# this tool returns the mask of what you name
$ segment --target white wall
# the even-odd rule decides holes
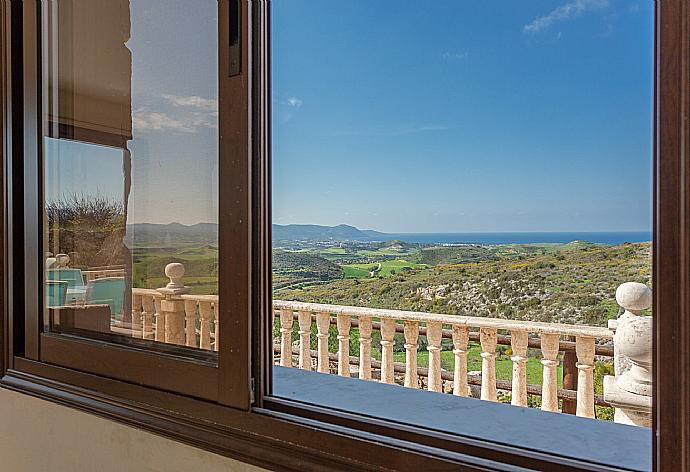
[[[0,472],[89,472],[93,471],[104,472],[258,472],[262,469],[236,461],[86,413],[0,388]]]

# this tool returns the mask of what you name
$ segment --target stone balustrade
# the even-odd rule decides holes
[[[166,294],[154,289],[133,288],[132,293],[132,331],[136,337],[201,349],[217,351],[216,342],[219,325],[216,315],[218,307],[218,296],[212,295]]]
[[[398,383],[410,388],[422,388],[421,378],[426,378],[426,390],[444,392],[444,384],[456,396],[471,395],[471,386],[480,386],[478,395],[482,400],[497,401],[499,391],[510,392],[512,405],[528,406],[528,395],[541,395],[541,410],[559,412],[559,399],[576,402],[575,414],[594,419],[596,404],[624,407],[619,396],[609,394],[610,400],[594,393],[594,369],[596,356],[612,357],[616,351],[616,364],[623,353],[632,364],[627,374],[617,367],[614,382],[624,392],[633,392],[638,396],[626,415],[616,414],[616,421],[645,425],[644,420],[625,420],[641,411],[638,404],[652,399],[638,398],[648,390],[651,345],[635,344],[635,337],[651,334],[651,317],[639,317],[640,311],[649,307],[649,289],[639,283],[632,288],[625,283],[617,295],[618,303],[627,311],[621,318],[622,323],[634,316],[630,330],[619,323],[617,330],[604,327],[513,320],[275,300],[272,307],[280,329],[275,349],[279,365],[349,377],[353,375],[351,368],[356,366],[356,376],[363,380],[379,379],[384,383]],[[218,295],[191,295],[183,283],[184,267],[180,264],[170,264],[164,269],[171,282],[161,289],[132,289],[132,327],[136,337],[208,350],[217,350],[218,328]],[[574,352],[577,383],[576,390],[558,389],[559,352]],[[496,371],[497,348],[498,344],[511,346],[512,375],[510,381],[497,380]],[[542,385],[527,384],[527,363],[530,350],[538,349],[542,366]],[[481,374],[468,372],[468,353],[470,341],[478,342],[481,349]],[[418,367],[419,336],[425,336],[429,368]],[[395,362],[396,333],[404,337],[405,363]],[[445,348],[453,352],[453,371],[442,370],[441,352]],[[375,330],[380,333],[380,361],[372,357],[372,334]],[[330,326],[336,327],[337,352],[329,352]],[[357,331],[359,356],[349,356],[354,327]],[[627,344],[622,353],[610,346],[612,341]],[[311,350],[312,326],[315,330],[316,350]],[[292,341],[296,327],[297,341]],[[443,339],[451,341],[444,346]]]
[[[315,322],[317,333],[316,370],[327,374],[332,357],[328,351],[329,327],[334,317],[337,328],[338,351],[336,358],[338,375],[349,377],[351,364],[357,365],[357,376],[364,380],[371,380],[373,367],[380,371],[380,382],[395,384],[396,364],[394,360],[395,333],[402,331],[404,338],[405,359],[403,386],[420,389],[417,359],[419,336],[424,335],[427,341],[428,363],[426,389],[441,393],[444,379],[452,383],[452,394],[467,397],[470,393],[467,366],[469,341],[471,337],[480,339],[482,361],[480,399],[497,401],[499,385],[502,391],[506,386],[496,380],[496,361],[498,338],[504,343],[509,339],[512,352],[513,373],[509,388],[512,405],[527,406],[528,393],[535,393],[534,386],[528,386],[526,368],[528,348],[538,342],[542,351],[543,377],[541,388],[542,410],[558,412],[559,396],[557,369],[559,365],[558,355],[562,346],[573,347],[564,339],[571,336],[575,337],[574,347],[577,355],[578,385],[576,393],[577,415],[593,419],[595,401],[593,372],[597,344],[611,340],[613,335],[609,328],[428,313],[274,300],[274,307],[280,323],[279,364],[293,368],[293,323],[297,318],[298,328],[297,368],[312,370],[310,343],[311,327]],[[442,337],[451,335],[455,366],[452,373],[443,371],[441,367]],[[372,359],[371,335],[374,325],[380,332],[380,363]],[[351,330],[354,326],[359,330],[359,358],[352,362],[350,348]],[[610,349],[601,349],[610,355]]]
[[[218,295],[190,295],[188,287],[183,285],[184,265],[177,263],[166,265],[165,272],[170,281],[164,288],[152,289],[132,288],[132,330],[133,336],[165,343],[181,345],[194,348],[217,351],[217,344],[219,325],[218,314]]]

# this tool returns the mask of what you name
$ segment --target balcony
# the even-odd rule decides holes
[[[568,413],[587,418],[610,418],[614,408],[616,422],[649,427],[651,407],[651,318],[640,315],[651,306],[651,291],[640,283],[625,283],[618,288],[615,298],[625,313],[605,327],[538,322],[274,300],[274,363],[281,366],[441,393],[540,409],[544,411]],[[159,342],[212,351],[217,350],[219,321],[217,314],[218,295],[191,295],[184,283],[184,265],[174,262],[164,269],[171,282],[159,289],[132,288],[132,323],[120,315],[108,315],[109,331]],[[124,269],[101,268],[82,272],[87,281],[124,277]],[[512,366],[509,380],[497,378],[498,356],[508,356]],[[603,389],[595,384],[595,366],[615,365],[615,376],[603,376]],[[541,366],[540,382],[528,382],[528,361]],[[469,370],[471,347],[480,350],[481,370]],[[427,367],[420,366],[420,353],[426,360]]]

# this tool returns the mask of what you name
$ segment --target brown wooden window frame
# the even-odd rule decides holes
[[[540,470],[619,470],[613,465],[592,464],[480,440],[435,434],[407,425],[376,424],[354,414],[323,412],[317,407],[289,404],[271,399],[271,336],[266,314],[270,312],[270,30],[270,0],[242,0],[242,71],[238,79],[227,85],[238,99],[221,106],[221,135],[232,132],[240,146],[221,141],[220,173],[242,188],[240,204],[221,206],[219,215],[221,256],[226,263],[220,265],[222,316],[234,323],[221,323],[219,366],[210,382],[201,378],[200,390],[191,390],[158,371],[151,379],[151,362],[169,362],[168,368],[185,368],[196,379],[209,373],[183,360],[116,346],[38,333],[39,253],[40,246],[38,160],[40,143],[39,0],[0,2],[2,120],[4,255],[4,290],[1,332],[0,385],[119,421],[261,466],[283,470],[349,470],[362,469],[506,470],[518,466]],[[690,0],[657,0],[655,37],[654,282],[655,330],[653,460],[656,471],[690,470],[690,320],[690,67]],[[136,373],[124,373],[69,354],[72,348],[96,360],[117,357]],[[220,14],[220,60],[223,67],[227,23]]]
[[[219,179],[227,185],[219,186],[219,254],[228,263],[219,268],[220,318],[234,321],[220,324],[219,345],[216,365],[174,354],[172,349],[156,352],[145,348],[41,330],[42,288],[40,284],[42,269],[41,243],[43,231],[41,162],[42,158],[41,97],[41,28],[42,2],[23,2],[23,123],[23,168],[9,182],[13,196],[23,195],[23,205],[12,208],[18,213],[11,227],[14,235],[23,234],[23,246],[13,241],[14,273],[12,288],[15,299],[22,299],[24,338],[22,356],[15,356],[14,364],[25,370],[32,368],[46,369],[46,365],[62,367],[177,393],[218,403],[248,409],[250,400],[250,392],[242,378],[249,379],[247,340],[248,318],[240,315],[249,311],[249,273],[251,268],[248,262],[250,234],[249,205],[249,164],[243,157],[248,153],[249,139],[243,139],[249,127],[248,98],[245,85],[247,74],[231,77],[226,73],[218,73],[219,100],[222,105],[219,116]],[[219,71],[229,70],[229,0],[218,1],[218,45]],[[248,52],[245,46],[244,51],[246,62]]]

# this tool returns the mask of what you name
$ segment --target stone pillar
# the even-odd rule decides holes
[[[429,391],[442,392],[441,359],[442,324],[443,323],[438,322],[427,322],[427,346],[429,367],[428,374],[428,383],[427,387]]]
[[[559,363],[557,359],[559,348],[559,334],[551,333],[542,333],[541,336],[542,363],[543,367],[542,392],[542,404],[541,409],[544,411],[558,412],[558,400],[557,393],[558,388],[557,379],[557,368]]]
[[[220,304],[218,300],[214,304],[215,315],[214,320],[214,335],[213,350],[217,352],[219,350],[220,332]]]
[[[154,326],[153,319],[154,321],[155,303],[155,297],[153,296],[146,295],[142,297],[142,338],[147,339],[154,339]]]
[[[299,343],[299,362],[298,367],[303,370],[311,370],[310,336],[311,334],[311,313],[303,310],[298,313],[298,319],[299,329],[298,333],[300,338]]]
[[[201,301],[199,304],[200,328],[199,345],[200,349],[211,350],[211,338],[210,333],[212,309],[211,302]]]
[[[155,323],[155,330],[154,337],[155,341],[160,342],[165,342],[165,316],[161,309],[161,305],[163,298],[160,294],[154,297]]]
[[[349,315],[345,314],[337,314],[337,323],[338,337],[337,335],[339,349],[338,352],[338,376],[350,377],[349,351],[351,320]]]
[[[595,418],[594,399],[594,378],[593,374],[594,368],[595,346],[595,338],[587,336],[576,336],[576,348],[578,376],[576,415],[589,418]]]
[[[481,398],[483,400],[497,401],[496,374],[495,365],[497,338],[497,333],[495,328],[480,328],[480,337],[482,365]]]
[[[417,364],[417,354],[419,329],[419,323],[416,321],[404,321],[404,332],[405,342],[404,347],[406,350],[406,367],[404,384],[406,387],[417,388],[418,387]]]
[[[185,320],[185,329],[186,347],[199,347],[197,344],[196,325],[197,313],[197,300],[184,300]]]
[[[170,263],[165,268],[165,275],[171,280],[166,286],[157,290],[163,297],[160,303],[160,314],[157,321],[161,315],[165,319],[164,342],[170,344],[185,345],[186,341],[185,336],[185,310],[184,301],[180,296],[189,292],[189,288],[182,283],[182,278],[185,272],[184,264],[179,263]]]
[[[360,354],[359,379],[366,380],[371,380],[371,365],[372,321],[371,317],[361,316],[359,318],[359,338]]]
[[[394,357],[393,355],[394,339],[396,327],[396,321],[388,318],[381,319],[381,342],[380,340],[382,358],[381,365],[381,382],[390,384],[394,384]]]
[[[604,399],[616,408],[614,422],[647,427],[651,427],[652,411],[652,317],[641,314],[652,305],[652,291],[644,284],[629,282],[619,286],[616,292],[616,301],[625,311],[615,323],[614,346],[616,370],[616,376],[605,376],[604,381]]]
[[[280,309],[280,335],[281,339],[280,352],[280,365],[284,367],[292,367],[292,341],[293,319],[293,312],[289,309]]]
[[[510,359],[513,362],[512,377],[511,404],[525,407],[528,405],[527,396],[527,373],[526,369],[528,340],[528,333],[525,331],[511,331],[511,347],[513,354]]]
[[[321,312],[316,314],[317,336],[317,371],[323,373],[329,373],[329,361],[328,344],[329,336],[330,314]]]
[[[462,325],[453,325],[452,330],[452,338],[454,347],[453,351],[454,355],[454,375],[453,394],[459,396],[468,396],[467,367],[468,346],[469,334],[469,327]]]
[[[142,296],[137,294],[132,294],[132,322],[131,335],[134,337],[142,337]]]

